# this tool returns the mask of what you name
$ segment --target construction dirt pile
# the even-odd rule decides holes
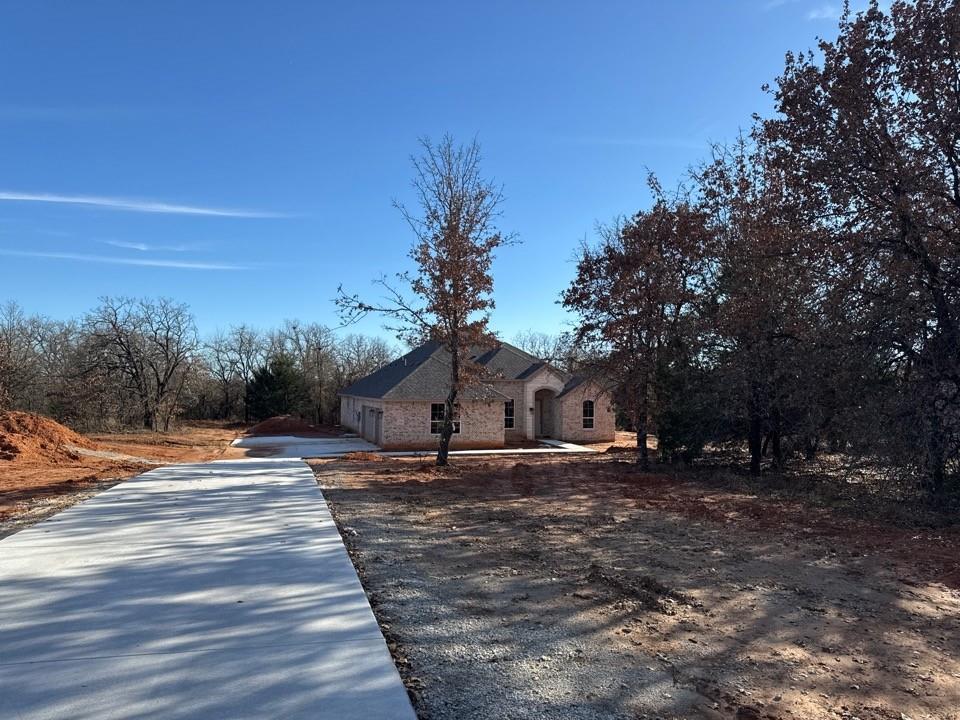
[[[170,432],[156,433],[144,429],[82,436],[47,418],[22,412],[0,412],[0,538],[87,498],[125,479],[166,463],[192,463],[243,456],[243,450],[231,448],[230,443],[236,436],[236,429],[223,425],[184,426]]]
[[[79,457],[74,448],[94,448],[93,443],[66,427],[48,418],[30,413],[15,411],[0,412],[0,461],[37,462],[55,463],[76,461]]]
[[[246,430],[246,434],[263,436],[278,435],[298,435],[306,433],[314,434],[320,432],[320,429],[298,417],[287,415],[269,418]]]

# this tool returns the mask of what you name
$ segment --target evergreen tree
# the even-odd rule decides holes
[[[268,363],[254,371],[253,376],[246,389],[247,404],[252,418],[260,420],[279,415],[293,414],[299,412],[309,400],[309,394],[307,384],[302,372],[298,369],[294,361],[289,355],[281,354],[270,359]]]

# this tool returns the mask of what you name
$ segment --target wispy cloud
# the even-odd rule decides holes
[[[148,243],[118,240],[103,240],[102,243],[118,248],[135,250],[143,252],[185,252],[190,249],[187,245],[152,245]]]
[[[5,249],[0,249],[0,255],[30,258],[62,260],[80,262],[134,266],[170,268],[176,269],[218,271],[232,271],[249,270],[249,266],[226,263],[195,262],[155,259],[145,259],[73,253],[24,251]]]
[[[47,193],[31,193],[0,190],[0,201],[21,202],[32,202],[88,206],[133,212],[242,218],[281,218],[290,216],[282,213],[269,212],[254,210],[222,208],[174,204],[160,201],[126,198],[79,195],[66,195]]]
[[[807,14],[807,19],[812,20],[836,20],[840,18],[841,13],[841,9],[839,5],[829,4],[822,4],[810,10]]]
[[[779,7],[797,2],[799,0],[769,0],[763,5],[763,9],[766,11],[772,10]]]

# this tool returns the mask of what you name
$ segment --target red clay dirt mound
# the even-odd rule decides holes
[[[0,412],[0,461],[46,461],[54,463],[65,461],[75,461],[80,456],[70,447],[93,448],[93,443],[66,427],[48,418],[30,413],[15,411]]]
[[[280,435],[308,435],[325,434],[322,429],[308,423],[302,419],[291,415],[271,417],[248,429],[245,434],[261,436]]]

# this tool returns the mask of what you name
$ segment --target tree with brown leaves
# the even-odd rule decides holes
[[[621,399],[637,433],[638,464],[645,468],[648,464],[647,437],[659,403],[666,401],[655,387],[659,369],[690,336],[698,295],[702,292],[707,272],[706,262],[709,239],[705,214],[685,198],[669,199],[652,175],[649,182],[655,201],[651,210],[639,212],[628,220],[601,229],[600,241],[596,246],[584,245],[578,253],[576,276],[562,296],[562,305],[578,316],[574,342],[585,355],[595,377],[602,378]]]
[[[510,240],[495,227],[503,197],[501,188],[482,177],[480,146],[476,141],[458,146],[450,136],[445,136],[437,145],[426,139],[421,140],[423,154],[412,159],[414,170],[413,187],[417,197],[418,211],[411,210],[398,201],[394,203],[413,231],[416,238],[409,254],[416,266],[416,271],[397,274],[395,283],[383,277],[375,282],[387,293],[380,302],[371,303],[339,290],[336,301],[344,324],[351,324],[372,313],[390,318],[399,337],[412,345],[428,339],[439,342],[449,354],[450,374],[437,458],[437,465],[446,465],[454,424],[457,400],[462,388],[474,379],[469,356],[471,347],[490,342],[489,315],[494,306],[491,268],[495,250]]]
[[[887,416],[885,447],[896,464],[912,463],[934,494],[943,492],[950,476],[960,477],[960,4],[950,0],[895,1],[888,15],[874,1],[864,13],[843,15],[837,40],[820,42],[821,60],[811,54],[789,55],[774,95],[781,116],[765,122],[766,137],[780,148],[781,166],[792,185],[809,198],[822,198],[821,226],[830,231],[836,256],[841,260],[840,294],[880,361],[890,365],[899,385],[899,406]],[[913,458],[894,457],[903,450]]]
[[[708,209],[715,238],[714,270],[706,319],[711,332],[707,352],[730,399],[725,405],[730,416],[729,425],[736,426],[738,417],[745,417],[751,472],[759,475],[764,448],[768,447],[776,470],[785,464],[784,439],[800,430],[801,420],[809,416],[807,405],[815,400],[808,361],[813,357],[819,336],[827,329],[820,323],[825,288],[821,285],[824,264],[823,237],[810,229],[803,197],[790,192],[778,167],[771,160],[769,147],[742,137],[732,147],[715,150],[715,158],[697,174],[704,206]]]

